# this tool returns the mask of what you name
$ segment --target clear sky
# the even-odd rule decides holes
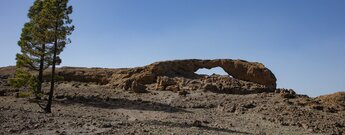
[[[71,37],[72,42],[61,55],[63,61],[62,66],[105,67],[113,68],[142,66],[157,61],[163,60],[196,58],[201,59],[228,58],[237,59],[244,59],[250,61],[257,61],[263,63],[274,72],[278,80],[278,87],[293,88],[299,93],[315,96],[345,90],[345,0],[339,0],[217,0],[71,0],[70,4],[75,8],[72,17],[76,29]],[[0,66],[15,65],[15,54],[20,51],[17,44],[23,24],[27,21],[27,12],[34,0],[0,0]]]

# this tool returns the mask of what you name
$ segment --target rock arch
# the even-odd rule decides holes
[[[225,72],[237,79],[257,83],[266,86],[270,88],[276,88],[276,79],[273,73],[261,63],[244,61],[244,60],[221,59],[209,60],[190,59],[188,60],[178,60],[170,61],[156,62],[146,67],[148,71],[156,76],[163,76],[174,77],[179,76],[189,78],[194,78],[198,76],[195,72],[201,68],[211,69],[212,68],[219,67],[223,68]]]

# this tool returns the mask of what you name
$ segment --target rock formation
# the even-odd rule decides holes
[[[332,107],[333,109],[340,110],[345,110],[345,92],[337,92],[332,94],[320,96],[316,98],[318,101],[322,103],[327,105],[328,107]]]
[[[127,89],[129,88],[129,84],[134,80],[141,84],[148,85],[150,89],[161,90],[169,90],[173,91],[180,90],[196,90],[200,89],[218,92],[242,94],[249,93],[254,93],[268,91],[272,90],[276,88],[276,79],[273,73],[262,64],[254,62],[249,62],[242,60],[221,59],[211,60],[206,60],[191,59],[187,60],[180,60],[157,62],[147,66],[124,70],[115,74],[113,74],[110,83],[116,87]],[[205,68],[210,69],[216,67],[220,67],[234,78],[227,76],[203,76],[195,73],[198,69]]]
[[[202,90],[226,93],[233,93],[237,94],[254,93],[274,90],[276,87],[276,79],[273,73],[261,63],[253,62],[249,62],[242,60],[223,59],[207,60],[189,59],[187,60],[178,60],[157,62],[143,67],[132,68],[114,69],[92,68],[87,68],[65,67],[57,69],[56,73],[64,78],[65,81],[94,82],[98,84],[111,86],[118,89],[132,90],[134,80],[135,82],[135,86],[144,86],[151,90],[169,90],[173,91],[194,90]],[[203,68],[209,69],[221,66],[230,76],[203,76],[195,73],[197,70]],[[49,79],[50,73],[48,69],[45,73],[46,78]]]
[[[209,69],[217,67],[223,68],[225,72],[237,79],[245,81],[257,83],[272,88],[276,88],[276,79],[273,73],[262,64],[254,62],[249,62],[242,60],[221,59],[213,60],[202,60],[193,59],[189,60],[179,60],[171,61],[157,62],[147,66],[147,69],[151,75],[162,76],[175,77],[196,78],[199,76],[194,73],[199,69],[204,68]]]

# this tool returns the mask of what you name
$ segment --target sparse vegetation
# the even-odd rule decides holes
[[[21,53],[17,54],[16,57],[17,62],[16,69],[16,73],[15,78],[11,78],[11,84],[16,87],[29,87],[35,94],[38,99],[42,92],[43,75],[43,71],[51,65],[52,66],[51,81],[51,85],[48,102],[45,108],[43,108],[47,113],[51,113],[51,107],[54,90],[54,85],[55,81],[61,79],[57,76],[55,76],[55,66],[60,64],[61,62],[59,55],[63,50],[66,45],[72,41],[66,37],[70,35],[74,29],[74,25],[70,25],[73,21],[68,17],[72,12],[72,7],[68,5],[68,0],[35,0],[28,13],[29,22],[24,25],[21,36],[20,40],[18,43],[21,49]],[[38,71],[38,75],[32,73],[32,71]]]
[[[58,60],[58,55],[62,52],[66,45],[72,41],[66,37],[70,35],[71,35],[73,30],[75,26],[71,25],[72,21],[69,17],[69,16],[72,12],[72,6],[68,6],[68,0],[45,0],[43,3],[43,8],[41,16],[42,23],[49,27],[47,28],[49,29],[45,29],[46,35],[50,42],[53,46],[52,73],[51,80],[51,86],[49,94],[48,102],[45,108],[45,112],[47,113],[51,113],[51,108],[52,100],[54,92],[55,74],[55,67],[59,59]]]
[[[43,0],[36,0],[30,8],[28,14],[29,22],[25,23],[22,31],[20,39],[18,42],[21,52],[16,55],[16,73],[15,78],[11,79],[11,84],[17,87],[29,87],[33,91],[37,98],[39,97],[38,94],[42,93],[43,71],[49,67],[52,63],[51,57],[52,51],[51,47],[48,46],[49,42],[47,36],[43,30],[48,28],[43,25],[40,19],[41,12],[43,9]],[[37,74],[32,72],[38,72]]]
[[[27,98],[32,96],[32,92],[18,92],[16,97],[19,98]]]

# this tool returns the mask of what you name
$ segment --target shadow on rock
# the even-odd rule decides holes
[[[150,120],[148,121],[143,122],[148,125],[165,126],[181,128],[188,128],[197,127],[204,130],[219,132],[232,133],[247,134],[251,134],[251,133],[240,131],[233,130],[224,128],[210,127],[206,125],[199,121],[195,121],[192,123],[186,123],[188,122],[180,123],[175,122],[167,121]]]
[[[65,105],[82,104],[80,105],[95,107],[109,109],[121,109],[119,108],[126,109],[135,110],[154,111],[161,111],[171,113],[180,112],[191,113],[188,111],[175,107],[165,104],[149,101],[145,101],[140,99],[134,100],[125,99],[121,98],[109,98],[105,99],[97,97],[88,97],[78,96],[80,97],[66,98],[62,100],[57,100],[56,103],[59,104]]]

